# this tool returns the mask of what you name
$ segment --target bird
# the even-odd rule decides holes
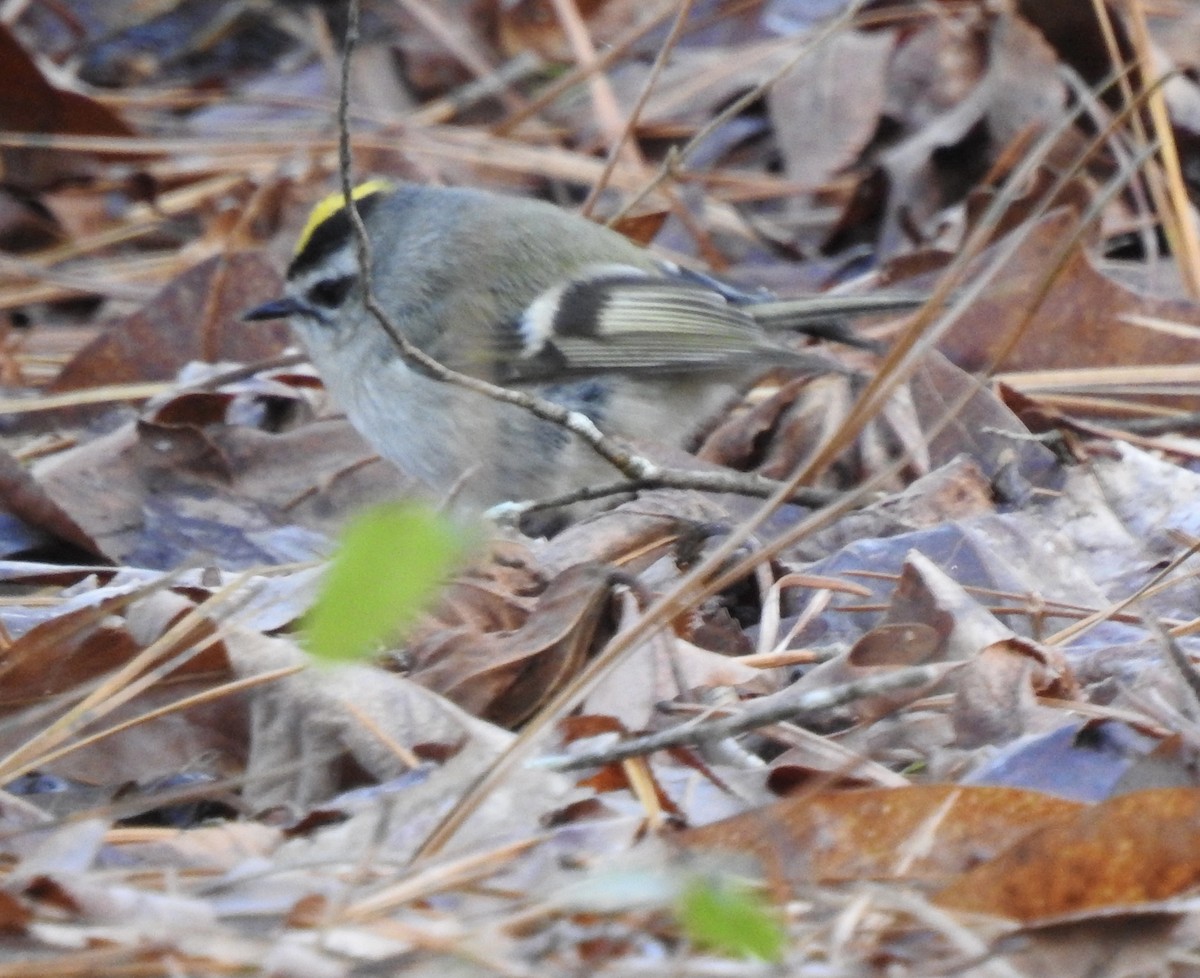
[[[912,309],[920,296],[888,295],[783,299],[738,289],[706,274],[666,261],[617,232],[544,201],[470,188],[439,187],[377,179],[357,185],[350,196],[370,239],[372,293],[393,324],[411,343],[452,370],[536,395],[585,415],[609,436],[677,448],[757,378],[778,365],[818,373],[847,371],[837,361],[813,349],[788,346],[782,331],[792,330],[864,345],[844,326],[849,315]],[[502,502],[543,498],[615,479],[617,472],[571,433],[518,407],[439,380],[406,360],[366,305],[354,228],[344,194],[337,192],[317,203],[296,243],[282,296],[245,312],[246,321],[287,319],[331,395],[373,448],[438,500],[450,499],[453,509],[476,513]]]

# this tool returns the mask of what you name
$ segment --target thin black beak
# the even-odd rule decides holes
[[[301,311],[301,305],[293,298],[286,297],[273,300],[248,310],[242,314],[242,321],[264,321],[285,318]]]

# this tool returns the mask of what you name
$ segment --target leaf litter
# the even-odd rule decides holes
[[[777,953],[788,974],[1140,974],[1187,973],[1200,941],[1197,623],[1197,261],[1188,181],[1197,151],[1194,14],[1185,4],[920,5],[693,4],[595,205],[669,255],[784,294],[891,286],[936,294],[924,311],[855,324],[888,352],[844,357],[877,381],[769,376],[712,426],[689,464],[750,470],[847,494],[825,513],[784,504],[739,535],[759,501],[678,490],[647,491],[544,538],[499,529],[401,641],[384,636],[365,662],[314,671],[296,639],[341,526],[368,506],[412,491],[404,476],[373,457],[278,330],[241,325],[239,311],[271,296],[304,212],[337,181],[333,107],[344,10],[231,4],[98,4],[18,5],[0,35],[21,75],[0,94],[0,281],[3,454],[0,589],[1,973],[520,974],[769,971]],[[366,0],[353,92],[356,164],[360,171],[580,200],[642,94],[679,6],[669,3],[390,5]],[[681,906],[747,893],[739,935],[689,921]],[[771,953],[746,937],[777,925],[784,943]]]

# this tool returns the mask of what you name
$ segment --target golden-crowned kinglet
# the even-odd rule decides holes
[[[779,364],[826,371],[838,366],[815,353],[790,350],[770,336],[773,329],[835,327],[847,313],[911,307],[915,299],[856,297],[831,306],[826,299],[777,300],[746,294],[657,258],[619,234],[546,203],[470,189],[448,189],[370,181],[352,193],[372,244],[372,288],[380,305],[411,342],[449,367],[511,387],[524,388],[586,415],[610,435],[678,446],[753,379]],[[453,491],[456,505],[476,510],[501,501],[537,498],[618,477],[616,472],[569,432],[515,407],[429,377],[409,367],[365,305],[359,281],[355,236],[340,192],[318,204],[297,244],[283,297],[245,313],[247,320],[288,319],[338,404],[377,451],[441,497]]]

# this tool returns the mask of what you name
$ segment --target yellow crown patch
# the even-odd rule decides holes
[[[304,249],[318,227],[345,207],[345,198],[341,190],[327,196],[314,206],[296,242],[294,254],[299,255]],[[390,192],[394,187],[391,182],[383,179],[373,179],[362,183],[351,189],[351,200],[357,201],[376,193]]]

